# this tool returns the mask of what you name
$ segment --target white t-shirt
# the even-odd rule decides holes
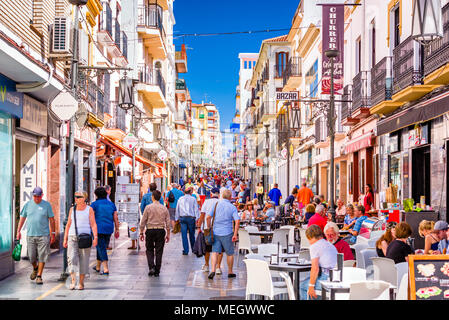
[[[219,200],[218,198],[212,198],[204,201],[203,205],[201,208],[201,213],[203,213],[203,211],[206,215],[202,226],[202,230],[206,229],[207,227],[206,217],[208,216],[209,212],[213,212],[215,205]]]
[[[316,242],[310,246],[310,256],[311,260],[315,258],[319,258],[319,266],[328,269],[332,269],[336,267],[337,263],[337,256],[338,252],[334,245],[323,239],[321,239]]]

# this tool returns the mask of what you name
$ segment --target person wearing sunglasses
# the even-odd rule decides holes
[[[79,284],[78,289],[83,291],[85,275],[89,273],[89,260],[91,248],[79,248],[78,243],[78,235],[83,234],[93,234],[92,248],[96,246],[98,242],[97,226],[94,211],[91,207],[86,204],[87,197],[87,193],[83,191],[79,191],[75,193],[75,206],[71,208],[70,207],[67,225],[65,230],[63,246],[67,249],[67,254],[68,270],[71,276],[71,284],[69,288],[72,290],[75,289],[76,283],[76,269],[79,269]],[[76,227],[75,224],[75,218],[76,220]]]

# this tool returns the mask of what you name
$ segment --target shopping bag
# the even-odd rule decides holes
[[[13,260],[18,261],[20,261],[21,257],[21,254],[22,246],[19,241],[16,240],[15,242],[15,246],[13,250],[12,255]]]
[[[176,221],[172,231],[173,234],[176,234],[180,232],[181,230],[180,222],[178,221]]]

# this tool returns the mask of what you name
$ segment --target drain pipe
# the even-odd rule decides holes
[[[49,76],[46,82],[42,82],[24,83],[20,83],[16,84],[16,90],[19,92],[25,92],[23,93],[33,92],[44,88],[48,86],[53,78],[53,76],[54,68],[47,61],[46,66],[48,66],[50,70],[49,72]]]

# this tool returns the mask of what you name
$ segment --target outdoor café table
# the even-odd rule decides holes
[[[291,276],[291,274],[295,274],[295,275],[293,283],[294,283],[294,287],[295,295],[298,301],[300,299],[299,294],[299,285],[300,273],[303,272],[309,272],[311,269],[311,264],[309,263],[302,264],[294,263],[295,264],[283,262],[276,265],[270,264],[269,265],[269,269],[271,270],[288,272]]]
[[[288,259],[292,259],[299,258],[299,253],[281,253],[280,255],[279,253],[279,258],[282,260]],[[268,258],[272,257],[269,255],[264,255],[264,257]]]
[[[249,235],[257,236],[261,236],[262,238],[262,243],[268,243],[268,238],[269,236],[273,236],[274,232],[272,231],[252,231],[248,233],[250,234]]]
[[[327,295],[328,291],[330,295],[330,300],[335,300],[335,294],[338,293],[349,293],[350,291],[350,283],[348,282],[337,282],[325,281],[321,281],[322,293],[322,300],[326,300]],[[390,300],[394,300],[395,298],[395,292],[396,286],[390,284]]]

